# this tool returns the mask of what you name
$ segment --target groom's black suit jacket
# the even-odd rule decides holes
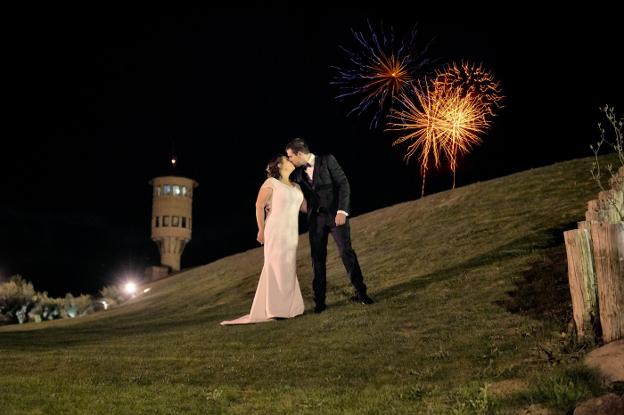
[[[308,206],[308,219],[312,215],[324,211],[335,217],[338,210],[342,210],[348,213],[350,212],[350,186],[345,174],[333,155],[329,155],[315,156],[313,178],[312,184],[309,182],[308,177],[305,171],[305,166],[298,167],[291,175],[291,179],[299,184],[305,196]]]

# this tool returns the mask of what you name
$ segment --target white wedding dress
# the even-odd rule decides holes
[[[272,188],[272,194],[270,204],[270,212],[265,222],[264,243],[264,264],[260,277],[250,313],[235,320],[223,321],[220,325],[230,325],[256,323],[270,321],[274,318],[290,318],[304,313],[304,305],[299,283],[296,274],[296,254],[299,237],[298,232],[298,220],[299,212],[303,199],[303,194],[298,185],[288,185],[274,178],[268,178],[261,186]]]

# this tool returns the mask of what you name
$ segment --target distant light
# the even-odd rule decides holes
[[[137,288],[136,284],[133,282],[129,282],[125,285],[125,289],[126,293],[130,294],[134,294],[136,292]]]
[[[142,292],[146,293],[150,291],[151,289],[152,288],[147,288]]]
[[[171,162],[174,167],[175,167],[175,166],[177,162],[177,161],[176,157],[172,157]]]
[[[107,310],[108,308],[108,303],[105,301],[101,301],[101,305],[102,303],[104,307],[104,310]]]

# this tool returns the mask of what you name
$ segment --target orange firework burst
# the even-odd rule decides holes
[[[382,107],[387,97],[391,98],[403,92],[406,85],[412,80],[408,72],[405,59],[401,59],[393,54],[387,55],[382,51],[377,54],[378,60],[368,67],[369,73],[367,81],[362,87],[362,91],[364,95],[364,100],[374,100],[379,98]]]
[[[469,97],[477,101],[482,107],[483,113],[491,116],[495,115],[494,108],[501,108],[502,95],[499,83],[495,80],[493,74],[482,66],[482,64],[476,65],[472,63],[462,61],[460,64],[454,62],[446,65],[442,68],[435,71],[436,76],[433,82],[438,88],[441,84],[446,88],[454,89],[458,90],[460,95]]]
[[[391,120],[388,124],[388,129],[407,133],[394,141],[393,145],[400,144],[408,141],[412,141],[407,150],[405,157],[407,161],[420,150],[418,158],[421,166],[421,173],[423,178],[421,194],[424,195],[425,180],[429,162],[433,160],[435,167],[439,167],[443,157],[447,159],[453,172],[453,188],[455,184],[455,174],[458,154],[466,153],[475,145],[481,142],[479,135],[490,126],[484,114],[485,107],[482,103],[478,94],[465,94],[463,90],[450,84],[435,82],[429,83],[425,80],[414,85],[413,92],[416,102],[406,94],[402,94],[398,99],[400,107],[391,111],[390,116]]]

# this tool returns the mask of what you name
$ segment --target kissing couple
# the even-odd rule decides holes
[[[250,313],[234,320],[224,321],[220,325],[232,325],[264,322],[301,315],[304,311],[304,304],[296,272],[296,253],[299,239],[298,228],[299,212],[307,214],[313,271],[314,313],[322,313],[326,308],[326,264],[328,235],[331,234],[336,243],[342,260],[356,293],[350,300],[364,304],[375,303],[368,295],[357,257],[351,246],[349,217],[350,201],[350,185],[344,172],[333,155],[316,155],[310,152],[304,139],[296,138],[286,146],[286,155],[277,156],[270,161],[266,169],[268,177],[261,187],[256,202],[256,216],[258,227],[257,241],[264,246],[264,263]]]

